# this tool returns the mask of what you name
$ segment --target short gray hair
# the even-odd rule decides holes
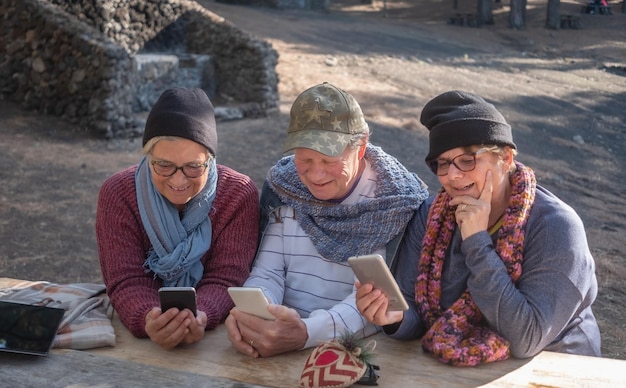
[[[357,133],[359,134],[354,134],[350,139],[347,146],[351,149],[357,149],[361,147],[362,145],[367,143],[369,138],[369,133]]]

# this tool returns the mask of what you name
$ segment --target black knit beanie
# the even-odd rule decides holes
[[[434,98],[426,104],[422,111],[420,119],[421,123],[429,129],[429,152],[425,159],[427,162],[433,160],[443,153],[454,148],[475,145],[506,145],[516,148],[512,135],[512,129],[500,112],[492,105],[479,96],[464,91],[448,91]]]
[[[214,107],[205,92],[201,89],[172,88],[164,91],[152,108],[147,119],[143,136],[143,146],[152,138],[158,136],[175,136],[191,140],[204,146],[215,156],[218,145],[214,112]]]

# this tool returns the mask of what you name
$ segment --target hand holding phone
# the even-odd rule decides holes
[[[195,317],[197,315],[196,298],[196,290],[192,287],[161,287],[159,290],[159,294],[161,309],[162,313],[173,307],[175,307],[182,311],[186,308],[192,311]]]
[[[267,309],[269,302],[261,289],[257,287],[229,287],[228,291],[236,306],[240,310],[246,313],[268,320],[274,320],[275,318]]]
[[[373,254],[374,255],[352,256],[347,260],[361,284],[371,283],[376,288],[381,289],[387,297],[388,301],[388,311],[407,311],[409,307],[402,294],[397,283],[387,265],[381,255]]]

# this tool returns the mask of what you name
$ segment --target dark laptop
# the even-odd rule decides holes
[[[43,356],[48,355],[59,327],[63,318],[65,310],[60,308],[24,304],[5,301],[0,301],[0,352],[9,352]]]

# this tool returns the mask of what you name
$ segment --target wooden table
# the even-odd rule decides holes
[[[28,357],[4,354],[0,355],[0,381],[8,386],[59,387],[103,386],[112,387],[124,386],[141,387],[167,386],[236,387],[298,387],[300,372],[311,349],[265,358],[254,359],[236,352],[228,341],[224,324],[207,334],[201,343],[165,351],[146,339],[135,339],[116,317],[113,322],[117,337],[117,346],[83,351],[55,349],[49,357]],[[379,387],[407,387],[411,386],[432,387],[620,387],[626,386],[626,361],[544,352],[531,359],[521,360],[515,359],[474,367],[452,367],[441,363],[422,351],[418,341],[400,342],[379,334],[370,338],[376,341],[374,364],[380,365]]]

